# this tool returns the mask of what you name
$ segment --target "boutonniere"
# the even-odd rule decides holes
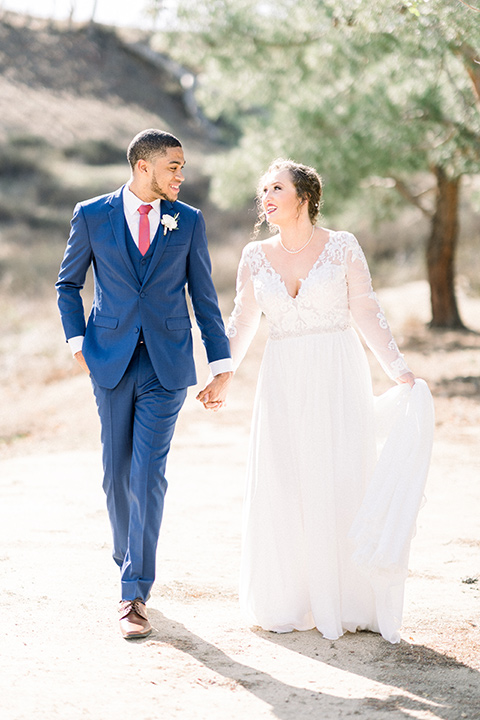
[[[167,215],[169,214],[164,214],[161,219],[161,223],[164,227],[164,236],[169,231],[177,229],[178,225],[177,220],[179,216],[179,212],[175,216]]]

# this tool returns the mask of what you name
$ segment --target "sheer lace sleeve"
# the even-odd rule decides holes
[[[234,308],[228,322],[226,331],[229,338],[234,368],[237,369],[245,355],[259,326],[261,311],[255,300],[254,289],[249,260],[249,255],[254,243],[251,243],[244,248],[238,268]]]
[[[359,328],[368,346],[373,352],[387,374],[394,379],[410,371],[401,354],[393,337],[389,326],[372,286],[371,277],[363,251],[355,237],[351,234],[346,253],[346,261],[349,303],[352,316]]]

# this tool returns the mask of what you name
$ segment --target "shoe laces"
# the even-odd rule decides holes
[[[138,615],[143,618],[145,618],[145,611],[143,607],[144,603],[140,598],[136,598],[135,600],[121,601],[119,611],[122,615],[124,617],[133,611]]]

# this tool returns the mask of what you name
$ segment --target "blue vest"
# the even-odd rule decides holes
[[[160,226],[153,239],[146,254],[143,257],[133,238],[127,223],[125,219],[125,227],[127,250],[131,261],[134,267],[135,271],[140,282],[142,284],[149,266],[158,237]]]
[[[138,247],[134,241],[127,222],[125,221],[126,242],[128,253],[140,283],[143,283],[147,271],[149,266],[158,237],[160,225],[150,245],[148,251],[142,256]],[[140,326],[139,342],[143,342],[143,331]]]

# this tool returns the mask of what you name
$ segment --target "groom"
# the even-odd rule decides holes
[[[232,374],[232,360],[213,284],[203,217],[200,211],[176,200],[183,180],[184,152],[177,137],[153,128],[139,133],[131,142],[126,153],[131,169],[130,181],[115,192],[77,204],[74,212],[69,239],[56,285],[60,313],[66,337],[76,361],[90,374],[101,423],[105,493],[113,535],[113,556],[121,571],[120,629],[126,639],[145,637],[151,632],[145,605],[155,578],[155,558],[167,484],[165,468],[176,419],[186,397],[187,387],[196,383],[190,320],[186,300],[187,288],[213,377],[199,397],[206,407],[217,411],[222,405]],[[94,301],[86,324],[81,294],[88,269],[92,265],[94,277]]]

